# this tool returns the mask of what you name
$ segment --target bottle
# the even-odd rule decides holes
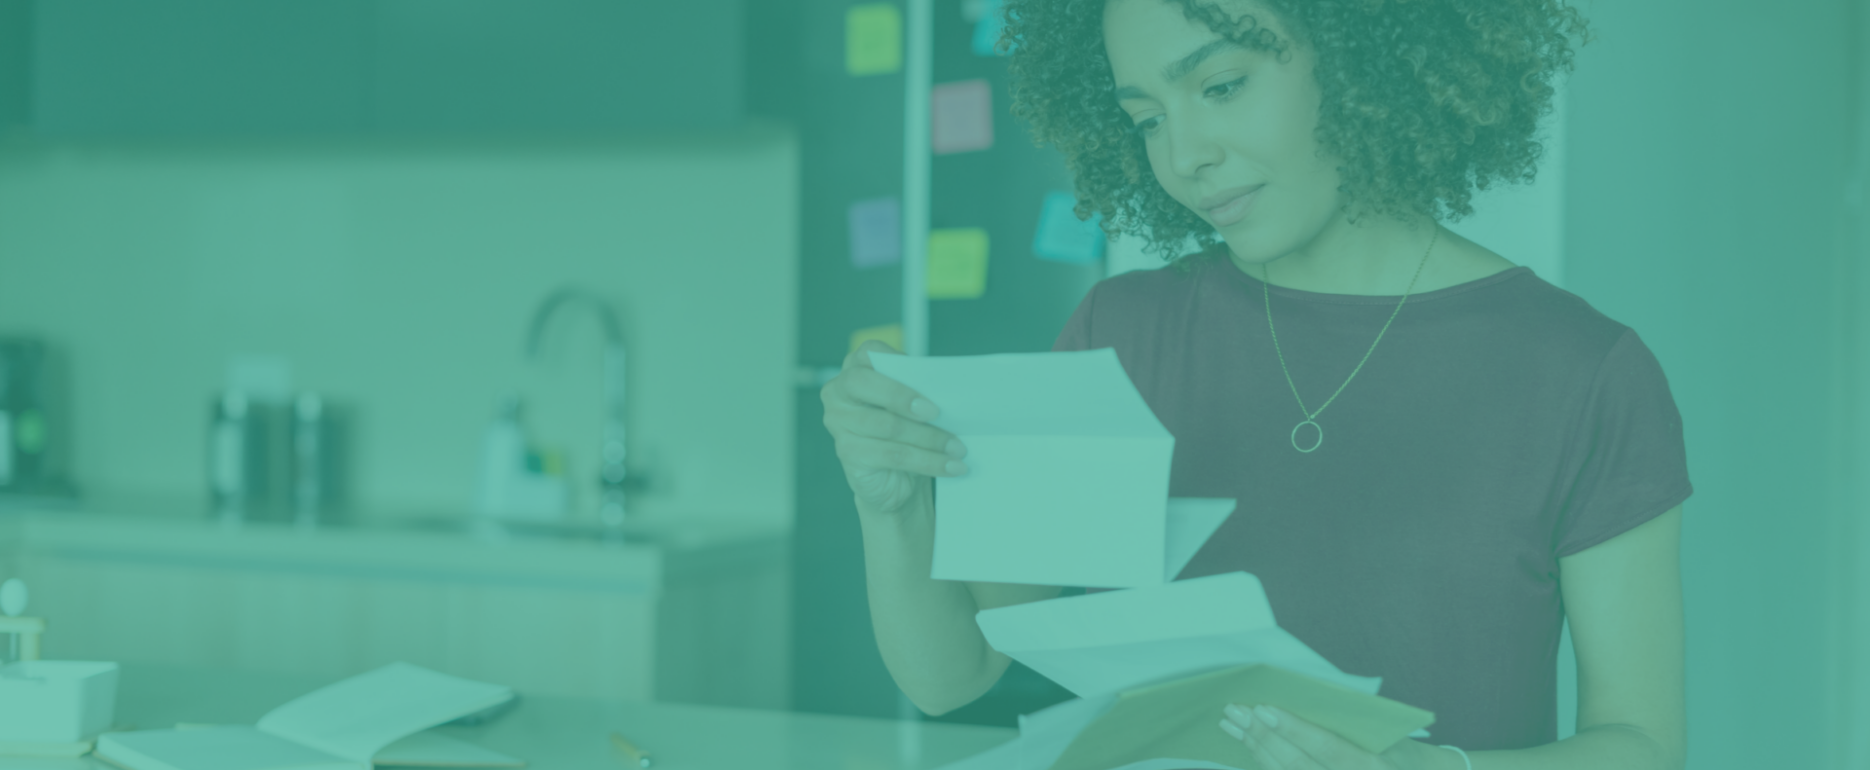
[[[505,514],[518,475],[523,472],[526,459],[526,442],[520,421],[521,405],[518,396],[509,396],[502,401],[493,421],[488,427],[483,436],[475,513],[485,516],[499,516]]]
[[[474,511],[480,516],[541,521],[561,519],[567,514],[570,501],[569,486],[564,475],[562,457],[536,451],[529,445],[522,421],[523,410],[518,396],[509,396],[502,404],[494,421],[484,433],[479,481]]]

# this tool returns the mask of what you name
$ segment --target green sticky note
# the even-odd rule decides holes
[[[989,251],[988,232],[981,228],[931,229],[928,249],[926,293],[930,299],[970,299],[982,296],[985,289]]]
[[[865,3],[848,7],[845,17],[846,70],[849,75],[858,76],[895,73],[901,70],[903,57],[902,43],[903,23],[900,10],[892,3]]]

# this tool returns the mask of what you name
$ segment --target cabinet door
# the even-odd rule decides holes
[[[28,113],[32,3],[28,0],[0,0],[0,134],[12,131],[26,125]]]
[[[359,133],[500,135],[691,131],[735,127],[745,117],[745,35],[741,0],[324,0],[312,2],[285,0],[87,0],[81,3],[0,1],[23,4],[17,15],[0,5],[0,13],[32,18],[31,120],[36,132],[54,136],[218,137],[233,136],[327,136]],[[6,65],[0,60],[0,121],[6,118]]]
[[[372,35],[376,39],[372,96],[373,128],[390,133],[566,133],[687,130],[731,127],[743,116],[741,0],[528,0],[381,0],[375,4]]]
[[[32,121],[37,132],[62,136],[206,136],[346,133],[365,127],[368,0],[320,0],[314,3],[285,0],[87,0],[83,2],[38,2],[33,7]]]

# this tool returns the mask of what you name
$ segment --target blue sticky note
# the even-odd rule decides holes
[[[1035,255],[1043,259],[1078,264],[1094,263],[1103,257],[1106,237],[1098,224],[1102,217],[1094,213],[1090,221],[1079,220],[1073,211],[1076,202],[1074,194],[1055,191],[1047,194],[1035,234],[1032,248]]]
[[[1005,51],[996,50],[996,46],[1006,26],[1006,19],[1003,0],[982,0],[983,5],[981,15],[976,24],[972,41],[973,53],[980,56],[1010,55],[1014,46],[1011,42]]]
[[[879,198],[855,201],[848,207],[848,220],[851,262],[854,267],[865,268],[898,263],[901,257],[901,208],[897,197]]]

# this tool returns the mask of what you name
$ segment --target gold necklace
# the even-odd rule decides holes
[[[1294,448],[1302,453],[1310,453],[1322,445],[1323,435],[1322,427],[1315,422],[1315,417],[1323,411],[1337,396],[1356,374],[1367,359],[1402,307],[1413,287],[1439,234],[1438,226],[1433,232],[1429,246],[1425,251],[1417,271],[1404,295],[1389,320],[1377,336],[1370,349],[1359,363],[1345,383],[1315,412],[1307,413],[1293,383],[1279,347],[1270,312],[1270,297],[1268,264],[1262,263],[1263,277],[1262,281],[1269,326],[1280,362],[1289,384],[1303,414],[1306,414],[1306,419],[1295,426],[1290,437]],[[1318,432],[1317,439],[1310,449],[1300,448],[1297,442],[1296,437],[1298,430],[1308,424],[1312,425]]]

